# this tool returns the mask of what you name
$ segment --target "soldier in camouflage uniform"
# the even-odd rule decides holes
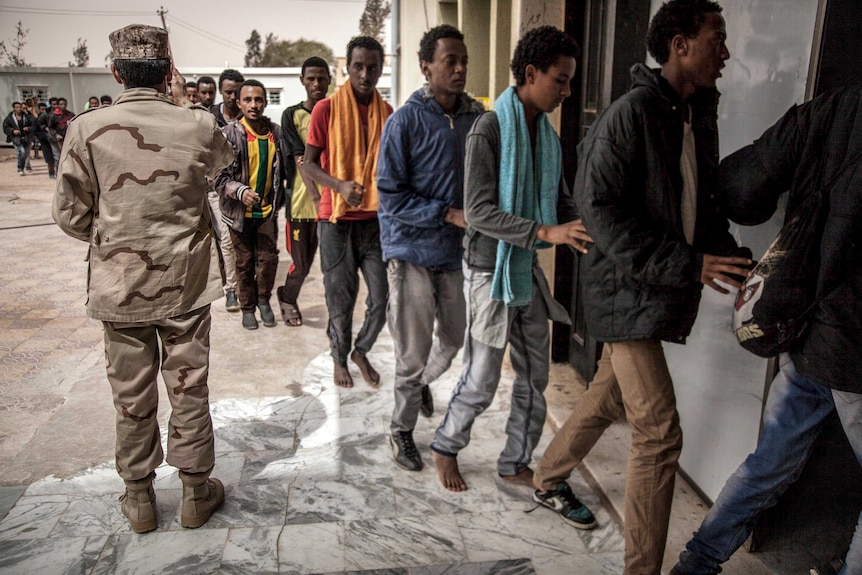
[[[199,107],[183,108],[165,95],[171,64],[165,30],[134,24],[109,35],[115,57],[111,72],[126,89],[112,106],[88,111],[70,123],[60,161],[58,186],[53,204],[53,217],[66,234],[89,243],[88,315],[103,322],[107,370],[117,414],[116,468],[126,484],[121,507],[136,533],[157,528],[155,497],[152,482],[163,459],[157,415],[157,373],[161,370],[172,406],[168,429],[167,462],[179,469],[183,490],[181,522],[186,527],[200,527],[224,500],[224,488],[219,480],[208,477],[214,465],[214,443],[207,388],[211,302],[221,297],[221,282],[207,201],[206,177],[213,177],[233,160],[232,150],[209,112]]]

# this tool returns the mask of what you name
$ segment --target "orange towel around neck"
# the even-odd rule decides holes
[[[348,211],[378,211],[378,196],[376,184],[377,166],[380,142],[384,124],[389,114],[389,109],[376,89],[368,108],[368,126],[367,145],[363,133],[361,119],[356,100],[349,82],[339,89],[331,98],[331,109],[328,138],[329,154],[329,170],[331,175],[339,180],[359,182],[366,188],[361,205],[357,207],[350,206],[338,192],[332,190],[332,213],[330,219],[333,223]]]

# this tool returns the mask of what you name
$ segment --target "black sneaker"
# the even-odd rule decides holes
[[[227,312],[235,312],[240,311],[240,307],[235,291],[231,290],[226,293],[226,300],[225,304]]]
[[[413,471],[420,471],[424,465],[413,439],[412,432],[393,432],[390,437],[390,443],[392,448],[394,461],[400,467],[406,470]]]
[[[420,413],[425,417],[429,418],[433,416],[434,412],[434,407],[433,396],[428,385],[423,385],[421,389],[421,398]]]
[[[540,505],[548,508],[559,513],[565,522],[579,529],[593,529],[597,523],[591,511],[575,496],[567,482],[560,482],[555,490],[544,491],[536,490],[533,495],[533,500]]]

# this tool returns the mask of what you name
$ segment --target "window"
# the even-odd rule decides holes
[[[269,105],[273,105],[280,106],[281,102],[282,89],[272,89],[268,88],[267,91],[268,95]]]
[[[47,102],[49,95],[47,86],[19,86],[18,89],[20,101],[24,102],[28,98],[32,98],[37,102]]]

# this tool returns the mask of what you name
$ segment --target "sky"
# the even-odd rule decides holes
[[[27,62],[44,67],[66,66],[74,59],[72,53],[80,37],[86,41],[90,56],[89,67],[103,67],[110,50],[108,33],[133,23],[161,26],[161,19],[157,12],[163,6],[176,65],[181,71],[183,66],[206,67],[243,67],[245,51],[245,41],[255,28],[264,39],[268,33],[274,33],[280,40],[295,40],[301,37],[322,42],[330,47],[337,56],[344,55],[345,47],[350,38],[359,33],[359,22],[366,0],[93,0],[75,2],[64,0],[0,0],[0,39],[8,45],[15,37],[17,21],[21,21],[24,29],[29,29],[21,55]]]

